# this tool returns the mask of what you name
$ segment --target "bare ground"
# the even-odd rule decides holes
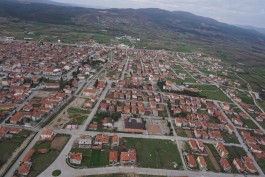
[[[68,137],[64,136],[57,136],[59,137],[55,137],[52,142],[51,144],[51,148],[59,151],[62,150],[62,149],[67,141],[68,139]]]
[[[67,110],[72,107],[75,108],[82,108],[86,100],[87,99],[79,98],[75,98],[73,101],[60,112],[47,127],[49,128],[47,129],[63,129],[68,123],[72,121],[72,116],[71,118],[67,111]]]

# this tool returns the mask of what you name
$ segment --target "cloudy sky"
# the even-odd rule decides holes
[[[159,8],[174,11],[172,10],[176,10],[187,11],[199,15],[213,18],[219,21],[228,23],[232,24],[249,25],[256,27],[260,27],[265,28],[265,0],[52,0],[54,1],[66,3],[76,4],[87,7],[116,8]]]

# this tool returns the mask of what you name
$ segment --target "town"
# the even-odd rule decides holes
[[[147,175],[176,176],[218,176],[222,177],[234,175],[241,176],[247,175],[256,176],[265,176],[265,111],[258,103],[262,101],[257,91],[253,91],[250,85],[237,74],[242,68],[226,64],[220,59],[201,53],[188,53],[172,51],[158,50],[136,49],[133,42],[131,46],[123,45],[111,45],[99,44],[92,41],[86,44],[73,44],[23,41],[8,38],[0,43],[0,123],[0,176],[59,176],[81,176],[102,174],[131,173]],[[141,40],[126,36],[117,38],[117,40],[126,39],[136,41]]]

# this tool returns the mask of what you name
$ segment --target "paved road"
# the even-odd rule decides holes
[[[118,167],[105,167],[101,168],[85,169],[77,169],[69,168],[68,166],[67,170],[63,171],[62,172],[61,176],[66,177],[82,176],[91,175],[109,174],[118,173],[122,173],[129,174],[127,173],[135,174],[152,175],[167,176],[171,177],[175,176],[179,176],[200,177],[231,177],[235,176],[239,177],[243,177],[243,175],[235,175],[223,173],[218,173],[203,171],[198,172],[188,171],[173,170],[157,169],[145,168],[129,167],[125,167],[122,166]],[[58,166],[52,166],[54,167],[49,170],[47,170],[38,177],[44,177],[51,176],[53,170],[59,169],[58,168]],[[65,159],[64,162],[65,164]]]
[[[155,135],[141,134],[123,133],[116,133],[104,132],[104,134],[108,134],[110,136],[117,135],[120,137],[131,138],[135,138],[154,139],[169,140],[174,141],[188,141],[194,139],[194,138],[183,137],[179,136],[165,136]],[[53,132],[58,133],[65,134],[69,134],[73,136],[88,135],[92,136],[96,136],[99,132],[95,131],[91,131],[73,130],[69,131],[71,130],[61,129],[63,130],[56,130]],[[214,144],[218,141],[206,139],[202,139],[202,141],[205,143]],[[224,143],[224,145],[231,146],[235,146],[240,147],[243,145],[239,144],[229,143]]]
[[[128,55],[128,49],[126,49],[126,60],[124,68],[121,75],[120,80],[124,80],[126,71],[127,71],[128,65],[130,58]]]
[[[265,134],[265,131],[262,126],[258,123],[256,121],[251,115],[249,115],[248,112],[243,109],[241,105],[240,105],[231,98],[230,95],[228,95],[221,87],[220,90],[231,100],[232,100],[235,105],[237,105],[237,107],[241,109],[246,115],[248,115],[249,118],[250,116],[250,118],[255,124],[255,126],[256,124],[258,128],[259,126],[259,129],[263,131]]]
[[[228,122],[229,124],[233,125],[233,128],[234,126],[236,136],[240,143],[243,148],[249,157],[253,158],[251,159],[255,159],[252,154],[253,153],[250,153],[247,146],[240,135],[233,123],[231,121],[223,111],[220,106],[217,102],[214,102],[215,104],[219,109]],[[254,160],[254,164],[259,173],[260,174],[264,176],[264,173],[263,172],[255,160]]]
[[[66,164],[66,158],[73,144],[74,140],[84,134],[94,136],[100,132],[95,132],[89,131],[85,132],[81,131],[73,131],[59,130],[56,132],[65,133],[69,133],[73,136],[71,138],[59,156],[54,163],[49,166],[43,173],[38,176],[41,177],[46,177],[51,175],[54,170],[60,169],[62,172],[61,176],[68,177],[76,176],[93,175],[99,174],[122,173],[131,173],[142,174],[153,175],[176,176],[192,176],[196,177],[199,176],[210,177],[214,176],[218,177],[229,177],[235,175],[222,173],[217,173],[202,171],[197,172],[189,171],[172,170],[152,169],[148,168],[126,167],[108,167],[88,169],[74,169],[70,167]],[[164,136],[146,135],[135,134],[117,133],[105,133],[111,135],[117,134],[120,137],[132,137],[147,138],[149,139],[154,138],[174,140],[180,141],[180,140],[186,140],[189,138],[177,137]],[[237,144],[240,148],[242,146]],[[242,176],[241,174],[236,176]]]
[[[30,134],[24,142],[23,140],[23,143],[16,149],[15,150],[9,158],[5,163],[0,169],[0,176],[3,175],[3,174],[12,163],[16,158],[20,152],[21,152],[26,148],[28,144],[35,135],[36,134]]]
[[[12,177],[15,170],[19,167],[20,163],[28,152],[30,151],[39,139],[40,137],[40,133],[41,132],[37,133],[31,142],[25,149],[23,152],[11,167],[8,171],[5,176],[8,177]]]
[[[253,96],[254,93],[249,83],[243,78],[238,75],[237,75],[240,79],[244,81],[247,85],[249,93],[251,96],[254,102],[254,103],[260,110],[260,112],[261,110],[264,114],[265,112],[259,105],[256,101],[255,95]]]
[[[81,129],[83,131],[85,131],[87,127],[95,115],[99,107],[102,100],[106,98],[105,97],[107,93],[111,87],[112,82],[106,82],[108,83],[106,87],[102,93],[101,94],[101,95],[96,104],[92,110],[88,117],[85,121]]]
[[[166,106],[166,110],[168,115],[168,121],[169,121],[171,125],[171,129],[173,130],[173,136],[177,138],[179,138],[176,133],[174,126],[174,121],[173,123],[169,108],[167,107],[169,106]],[[182,162],[184,169],[185,170],[187,170],[187,168],[185,164],[186,164],[184,159],[182,151],[181,152],[182,147],[180,145],[178,140],[176,140],[176,142],[178,149]],[[163,93],[160,89],[159,87],[159,89],[161,97],[162,103],[165,103],[163,97]],[[176,74],[172,68],[170,67],[175,74]],[[157,64],[155,63],[157,67],[158,68]],[[154,58],[153,61],[154,63]],[[160,73],[160,68],[159,71]]]
[[[38,91],[34,91],[31,93],[32,94],[28,96],[23,102],[24,103],[19,104],[13,112],[12,110],[12,113],[3,121],[2,121],[1,125],[5,125],[5,121],[12,117],[14,112],[16,111],[17,112],[21,110],[28,102],[28,101],[38,94]]]

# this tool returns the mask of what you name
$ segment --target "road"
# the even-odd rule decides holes
[[[98,79],[98,78],[101,73],[106,67],[107,63],[105,63],[101,69],[94,75],[92,77],[87,79],[86,82],[82,83],[76,91],[74,95],[77,96],[82,94],[82,90],[88,87],[89,87],[89,86],[94,80]]]
[[[229,124],[233,125],[233,128],[234,126],[236,136],[240,143],[243,148],[247,154],[247,156],[253,159],[255,159],[250,151],[249,151],[247,146],[240,135],[236,128],[232,122],[223,111],[220,106],[217,102],[214,102],[214,103],[219,109],[224,117],[225,117]],[[263,172],[255,160],[254,161],[253,165],[254,164],[256,168],[259,173],[260,174],[264,176],[264,173]]]
[[[102,91],[101,95],[96,104],[89,115],[88,118],[87,118],[82,126],[81,130],[84,131],[85,131],[87,127],[95,115],[99,107],[102,100],[106,98],[105,97],[107,93],[111,87],[112,82],[107,82],[107,85],[103,92]]]
[[[14,113],[20,111],[28,102],[28,101],[38,94],[38,91],[34,91],[30,94],[32,95],[30,95],[23,101],[24,102],[18,105],[17,106],[15,110],[11,112],[11,114],[3,121],[2,121],[1,125],[6,125],[5,121],[12,117]],[[8,123],[7,125],[9,125]]]
[[[126,167],[121,166],[117,167],[106,167],[100,168],[82,169],[78,169],[68,168],[62,172],[61,176],[65,177],[84,176],[90,175],[111,174],[119,173],[130,174],[137,174],[148,175],[163,176],[167,176],[171,177],[175,176],[179,176],[200,177],[231,177],[235,176],[240,177],[244,177],[244,175],[235,175],[223,173],[218,173],[203,171],[198,172],[188,171],[174,170],[156,169],[146,168],[130,167]],[[39,177],[45,177],[50,176],[52,175],[51,171],[58,169],[59,166],[54,166],[48,170],[44,171]],[[63,163],[65,163],[65,159],[64,158]]]
[[[124,68],[120,78],[120,80],[124,80],[126,71],[127,71],[128,65],[130,58],[128,55],[128,49],[126,49],[126,60]]]
[[[247,85],[249,93],[251,96],[254,102],[254,103],[260,110],[260,112],[261,110],[264,114],[265,112],[259,105],[256,101],[255,95],[252,94],[254,94],[252,89],[249,83],[243,78],[238,75],[237,75],[240,79],[244,81]]]
[[[110,89],[113,81],[106,80],[108,81],[106,87],[101,94],[96,104],[80,129],[76,130],[55,130],[55,133],[68,134],[72,136],[56,160],[42,173],[38,176],[43,177],[52,176],[52,172],[55,170],[60,169],[62,172],[61,176],[68,177],[77,176],[94,175],[98,174],[119,173],[133,173],[151,175],[178,176],[210,176],[223,177],[234,176],[230,174],[220,173],[216,173],[204,171],[188,171],[184,164],[184,170],[176,170],[154,169],[147,168],[129,167],[108,167],[88,169],[75,169],[68,166],[66,162],[66,159],[72,147],[74,141],[82,135],[86,135],[95,136],[100,132],[90,131],[86,131],[87,127],[92,120],[96,113],[99,107],[102,100],[103,100]],[[182,163],[185,164],[180,145],[180,141],[188,141],[195,138],[190,138],[177,136],[173,126],[174,124],[174,120],[171,116],[168,107],[166,107],[167,109],[168,116],[167,120],[170,122],[173,129],[173,136],[168,136],[148,135],[140,134],[118,133],[113,133],[103,132],[113,137],[114,134],[120,137],[131,138],[157,139],[174,141],[177,144],[179,152],[181,156]],[[33,139],[31,143],[27,147],[12,166],[8,172],[6,176],[11,177],[14,171],[18,168],[19,164],[22,159],[26,154],[34,145],[39,139],[40,135],[40,130]],[[236,129],[235,133],[239,140],[240,144],[224,143],[224,145],[228,146],[232,146],[243,147],[247,153],[249,157],[253,158],[252,154],[249,151],[243,140]],[[92,83],[100,74],[105,68],[106,64],[104,64],[103,68],[96,74],[85,82],[80,84],[74,95],[78,96],[77,94],[79,90],[84,88]],[[120,79],[124,80],[125,75],[128,65],[130,59],[126,50],[126,60],[123,72]],[[157,57],[157,52],[155,57],[154,55],[153,61],[162,77],[162,74],[155,60]],[[215,144],[217,142],[213,140],[201,140],[205,143]],[[264,174],[259,167],[256,162],[254,164],[262,177]],[[215,100],[211,100],[217,105],[220,110],[219,101]],[[222,110],[222,114],[226,117],[227,121],[233,125],[226,115]],[[163,104],[164,102],[162,95],[163,95],[160,89],[161,98]],[[183,69],[193,77],[186,69],[181,66]],[[143,64],[141,58],[140,59],[141,63],[143,67]]]
[[[187,176],[185,175],[192,176],[217,176],[224,177],[233,176],[230,174],[221,173],[217,173],[202,171],[196,172],[188,171],[172,170],[152,169],[148,168],[126,167],[108,167],[88,169],[74,169],[68,166],[66,162],[66,159],[69,152],[70,151],[74,141],[76,139],[82,135],[87,135],[94,136],[100,132],[87,131],[87,132],[80,131],[58,130],[57,133],[69,133],[72,135],[71,138],[63,150],[53,164],[50,165],[43,173],[38,176],[41,177],[46,177],[51,175],[54,170],[60,169],[62,172],[61,176],[67,177],[89,175],[116,173],[122,172],[123,173],[128,173],[132,172],[138,174],[158,175],[173,176],[182,176],[180,175]],[[116,133],[106,133],[104,134],[112,135],[116,134],[120,137],[130,137],[149,138],[147,139],[155,138],[173,140],[177,141],[184,140],[186,141],[188,138],[168,136],[143,135],[139,134]],[[236,145],[240,147],[242,145]]]
[[[251,118],[250,119],[254,122],[257,127],[259,127],[259,129],[263,131],[265,134],[265,131],[262,126],[258,123],[256,121],[253,117],[248,114],[248,112],[243,109],[241,105],[240,105],[231,98],[230,95],[228,95],[220,86],[220,89],[229,99],[233,101],[233,102],[237,107],[241,109],[241,111],[245,113],[247,115],[249,115],[247,116]]]
[[[40,137],[40,131],[39,134],[38,132],[30,143],[25,149],[19,157],[11,167],[8,171],[5,176],[8,177],[12,177],[14,172],[18,167],[20,164],[20,163],[28,152],[30,151],[39,139]]]
[[[3,173],[7,170],[7,168],[14,163],[11,163],[15,160],[19,153],[20,153],[28,146],[28,142],[29,144],[31,140],[35,135],[33,132],[32,134],[30,134],[22,144],[16,149],[15,150],[9,158],[5,163],[0,169],[0,176],[4,174]]]
[[[183,137],[179,136],[165,136],[155,135],[141,134],[123,133],[117,133],[104,132],[104,134],[108,134],[109,136],[118,135],[119,137],[130,138],[134,138],[153,139],[168,140],[175,141],[188,141],[194,139],[194,138]],[[69,130],[64,129],[60,130],[54,130],[55,133],[66,134],[68,134],[74,136],[79,136],[84,135],[95,136],[100,132],[95,131],[91,131],[73,130]],[[217,143],[217,141],[213,140],[205,139],[201,139],[204,143],[213,144]],[[241,145],[240,144],[228,143],[223,143],[224,145],[229,146],[234,146],[241,147]]]

